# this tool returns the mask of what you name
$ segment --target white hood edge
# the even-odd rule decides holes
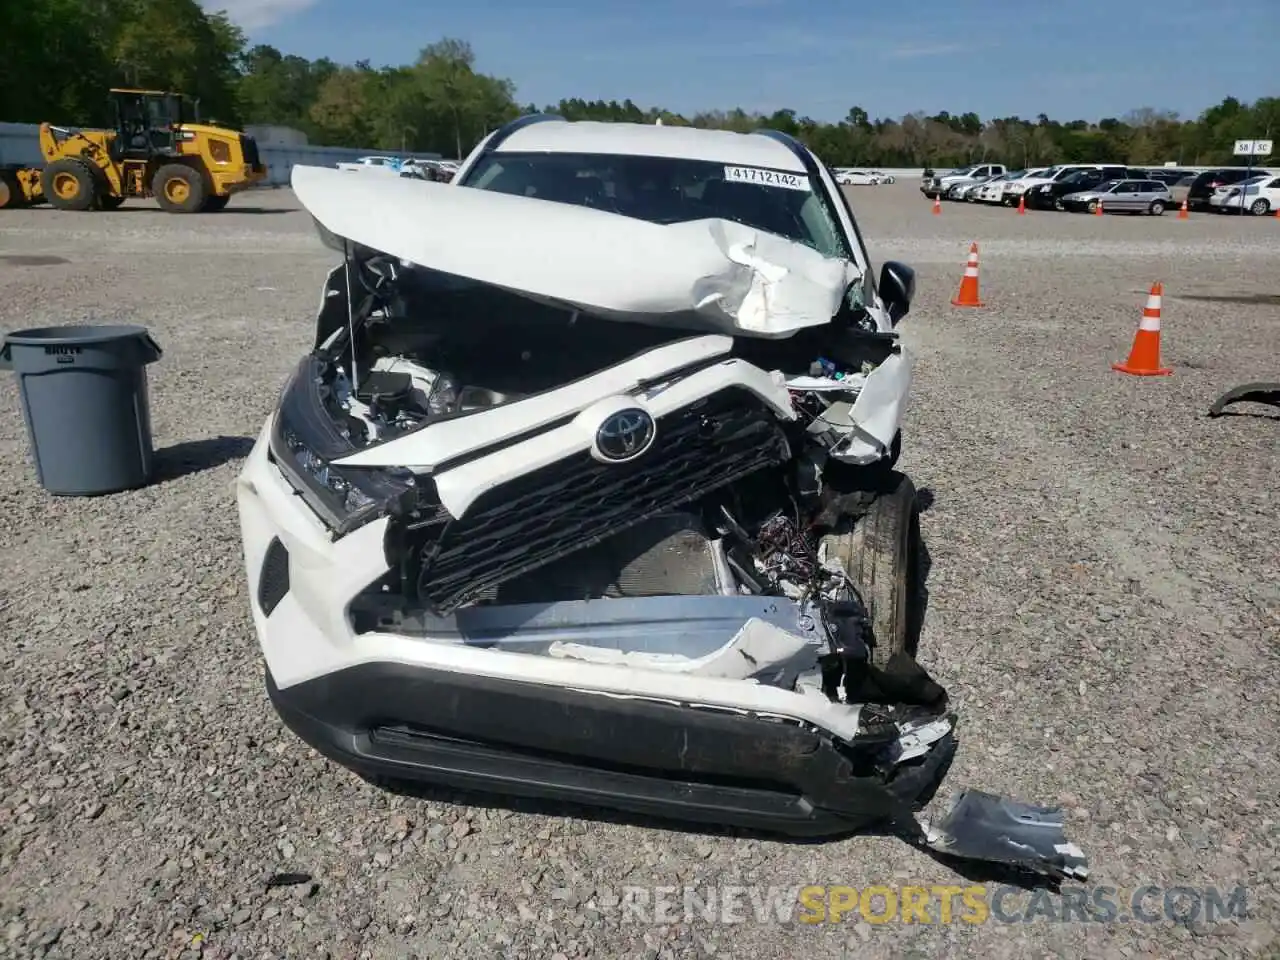
[[[422,266],[575,307],[604,318],[661,325],[690,326],[691,314],[727,333],[783,338],[800,329],[828,323],[838,310],[848,286],[860,276],[855,263],[825,256],[805,245],[731,221],[716,219],[661,225],[590,208],[413,179],[354,176],[336,169],[298,165],[292,168],[292,186],[300,202],[325,229],[340,238]]]

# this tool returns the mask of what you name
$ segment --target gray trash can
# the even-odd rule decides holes
[[[21,399],[32,455],[41,485],[51,494],[74,496],[105,494],[146,485],[152,476],[153,456],[146,365],[158,360],[163,352],[143,327],[102,325],[53,327],[23,330],[6,335],[0,354],[0,369],[12,369],[19,379]]]

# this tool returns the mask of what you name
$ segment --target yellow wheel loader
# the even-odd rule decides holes
[[[113,88],[108,97],[115,129],[71,129],[42,123],[39,136],[45,167],[0,167],[0,208],[47,202],[61,210],[116,210],[127,198],[154,198],[162,209],[174,213],[215,212],[225,207],[231,195],[267,178],[254,139],[240,132],[200,123],[195,105],[178,93]]]

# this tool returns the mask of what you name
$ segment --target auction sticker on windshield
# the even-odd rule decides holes
[[[727,166],[723,169],[726,182],[749,183],[779,187],[807,192],[811,192],[811,186],[806,176],[758,168],[733,166]]]

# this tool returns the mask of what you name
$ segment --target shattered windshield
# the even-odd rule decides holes
[[[823,193],[807,175],[691,159],[624,155],[499,153],[484,157],[467,177],[465,186],[595,208],[654,223],[667,224],[714,218],[734,221],[796,241],[830,257],[853,259]]]

